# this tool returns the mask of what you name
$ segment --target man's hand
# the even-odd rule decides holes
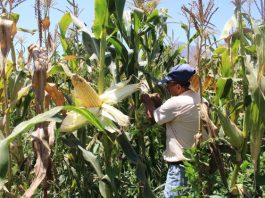
[[[154,104],[154,105],[157,109],[160,105],[161,107],[161,103],[162,104],[160,95],[158,93],[154,93],[149,95]]]
[[[141,96],[141,100],[144,104],[150,102],[151,100],[151,98],[149,94],[142,94]]]
[[[152,94],[142,94],[141,97],[141,101],[142,101],[144,105],[146,110],[146,114],[149,120],[154,121],[154,115],[153,115],[155,108],[159,107],[160,105],[161,107],[161,99],[159,94],[158,93],[154,93]]]

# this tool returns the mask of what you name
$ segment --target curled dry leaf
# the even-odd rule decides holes
[[[50,25],[50,21],[49,17],[46,17],[41,21],[42,27],[44,31],[48,29]]]
[[[62,92],[59,91],[56,85],[57,84],[51,83],[47,83],[45,87],[45,90],[50,96],[57,106],[60,106],[64,105],[64,97],[62,93]]]

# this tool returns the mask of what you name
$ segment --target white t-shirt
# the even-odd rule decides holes
[[[155,120],[159,125],[166,124],[166,149],[163,154],[164,160],[170,162],[174,162],[186,160],[188,159],[183,156],[183,148],[189,148],[193,145],[194,141],[194,135],[198,132],[199,118],[199,113],[198,109],[197,104],[200,103],[200,98],[199,94],[191,90],[189,90],[178,96],[173,96],[169,99],[161,106],[154,111],[154,116]]]

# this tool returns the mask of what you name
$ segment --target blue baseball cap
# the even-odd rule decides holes
[[[158,85],[163,85],[171,81],[174,81],[186,84],[187,83],[188,83],[190,79],[196,72],[195,68],[188,64],[181,64],[174,66],[171,70],[163,79],[158,82]]]

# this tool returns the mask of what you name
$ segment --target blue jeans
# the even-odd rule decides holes
[[[177,187],[183,187],[187,186],[187,179],[185,176],[185,171],[183,165],[169,165],[169,169],[167,175],[164,192],[164,198],[174,198],[178,196],[184,195],[184,190],[176,190]]]

